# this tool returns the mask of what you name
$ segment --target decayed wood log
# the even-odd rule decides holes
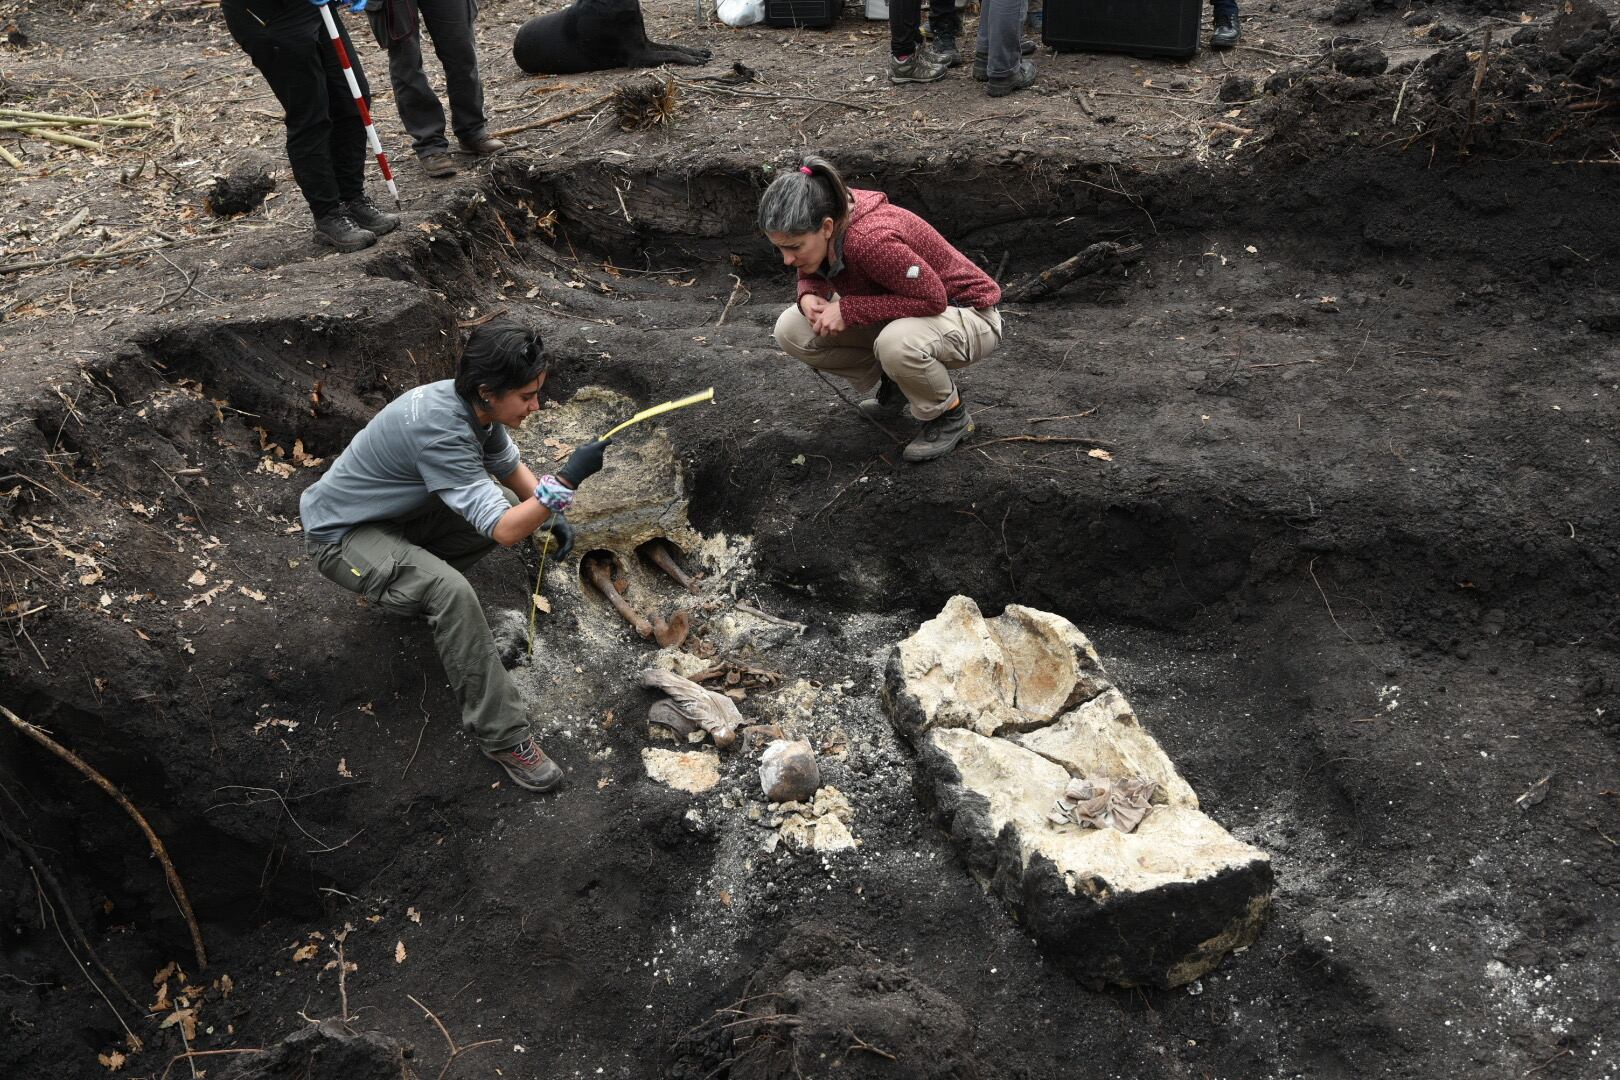
[[[1003,301],[1011,303],[1040,301],[1054,296],[1075,278],[1116,265],[1136,261],[1141,251],[1140,245],[1123,246],[1112,242],[1104,241],[1089,246],[1070,258],[1030,278],[1011,285],[1004,290]]]

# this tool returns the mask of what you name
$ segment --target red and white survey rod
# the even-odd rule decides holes
[[[370,112],[355,75],[349,57],[330,9],[331,4],[324,4],[318,7],[346,80],[364,124],[368,143],[377,161],[386,185],[396,204],[397,209],[400,205],[400,199],[391,168],[372,121]]]

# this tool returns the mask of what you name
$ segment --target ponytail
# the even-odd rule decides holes
[[[806,157],[801,166],[776,177],[761,198],[758,221],[762,232],[797,235],[818,230],[825,219],[832,218],[836,230],[841,230],[847,222],[851,201],[849,190],[835,166],[821,156]]]

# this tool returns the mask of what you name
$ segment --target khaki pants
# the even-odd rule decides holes
[[[797,304],[785,310],[777,321],[774,334],[779,347],[789,355],[813,367],[846,379],[858,393],[867,394],[877,386],[880,370],[899,386],[918,420],[928,421],[945,412],[956,392],[949,370],[966,366],[992,353],[1000,343],[1002,332],[1001,316],[995,308],[976,309],[950,307],[938,316],[897,319],[881,325],[851,328],[832,336],[818,337]]]
[[[531,735],[529,721],[520,696],[502,664],[477,595],[462,573],[497,545],[436,498],[426,510],[407,518],[369,523],[352,529],[339,543],[311,546],[309,552],[322,576],[394,614],[409,617],[426,616],[447,676],[460,704],[463,725],[486,751],[504,750],[518,744]],[[507,499],[516,504],[516,495],[506,491]]]

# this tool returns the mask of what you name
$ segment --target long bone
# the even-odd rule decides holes
[[[630,624],[643,639],[650,639],[654,633],[653,625],[631,606],[615,586],[611,564],[599,558],[587,558],[582,565],[586,578],[607,600],[623,619]]]

